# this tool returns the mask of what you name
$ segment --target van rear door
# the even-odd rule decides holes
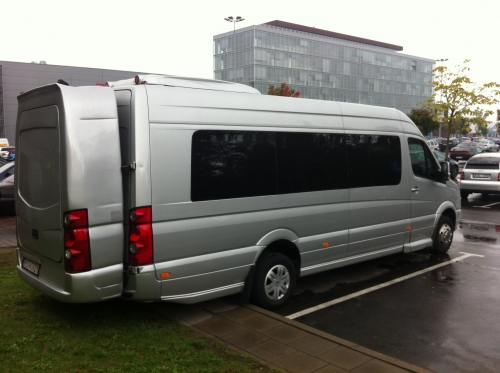
[[[119,133],[116,102],[112,89],[102,87],[69,87],[55,84],[34,89],[18,97],[19,102],[16,145],[18,154],[16,162],[16,203],[19,264],[18,271],[22,278],[34,287],[55,298],[70,302],[90,302],[121,296],[123,277],[123,206]],[[72,265],[83,257],[89,266]]]

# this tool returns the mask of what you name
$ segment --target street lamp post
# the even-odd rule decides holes
[[[441,63],[449,60],[447,59],[437,59],[436,62],[441,62]],[[441,128],[442,126],[440,121],[439,128],[439,139],[441,136]]]
[[[232,22],[234,26],[233,29],[233,69],[235,69],[235,52],[236,54],[235,48],[236,44],[235,37],[235,26],[237,22],[245,21],[243,20],[245,19],[239,16],[238,15],[235,19],[231,16],[224,18],[224,19],[229,22]]]

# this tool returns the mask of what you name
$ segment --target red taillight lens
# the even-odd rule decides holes
[[[129,264],[135,266],[151,264],[153,263],[153,242],[152,219],[152,210],[151,206],[134,208],[130,210],[129,219]]]
[[[90,245],[88,226],[88,214],[86,209],[65,212],[63,216],[64,230],[64,253],[65,269],[67,272],[74,273],[89,271],[91,268]]]
[[[500,174],[499,172],[497,179],[497,181],[500,181]]]
[[[460,180],[464,180],[465,179],[465,175],[464,171],[461,171],[460,174]]]

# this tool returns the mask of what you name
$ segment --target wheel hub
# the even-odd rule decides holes
[[[289,288],[290,282],[290,275],[288,270],[285,266],[281,265],[274,265],[269,271],[266,276],[265,281],[265,292],[267,297],[272,300],[278,300],[285,296]]]
[[[451,228],[448,224],[443,224],[440,230],[439,231],[439,242],[442,247],[445,247],[450,244],[452,240],[453,232]]]

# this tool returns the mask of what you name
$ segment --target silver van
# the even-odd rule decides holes
[[[439,254],[449,249],[461,210],[459,189],[449,178],[447,162],[438,163],[426,144],[425,139],[407,116],[395,109],[336,102],[260,95],[255,89],[244,85],[220,81],[151,75],[108,84],[110,87],[71,87],[54,84],[28,91],[18,97],[16,180],[16,201],[18,245],[18,273],[28,284],[56,299],[67,302],[94,302],[119,297],[140,301],[164,301],[192,303],[237,293],[270,310],[288,302],[299,277],[391,254],[433,247]]]

